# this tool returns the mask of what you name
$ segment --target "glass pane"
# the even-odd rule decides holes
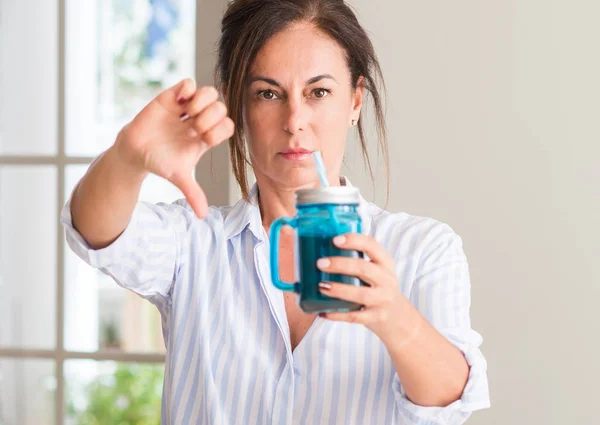
[[[0,0],[0,154],[20,154],[51,155],[57,152],[57,70],[58,60],[57,39],[58,33],[57,2],[42,0]]]
[[[50,425],[55,424],[55,394],[56,382],[54,361],[39,360],[0,359],[0,425]]]
[[[120,350],[128,352],[149,352],[164,353],[165,349],[163,340],[160,315],[155,306],[131,292],[120,287],[109,277],[88,265],[76,256],[67,245],[65,252],[65,346],[67,350],[77,351]],[[152,202],[170,202],[183,196],[177,188],[165,179],[150,175],[143,184],[140,199]],[[65,183],[65,193],[69,196],[75,186],[87,169],[88,165],[73,165],[66,168]]]
[[[65,411],[67,416],[65,425],[88,425],[111,424],[134,425],[160,425],[162,388],[164,365],[158,364],[116,363],[111,361],[73,360],[65,363],[66,399]]]
[[[55,348],[56,283],[57,241],[57,186],[56,169],[52,166],[0,166],[0,292],[0,347],[35,348]]]
[[[92,1],[66,0],[66,155],[96,155],[112,144],[119,130],[156,95],[181,79],[194,75],[195,51],[195,0],[128,0]]]

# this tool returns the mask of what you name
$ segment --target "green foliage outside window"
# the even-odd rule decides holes
[[[163,365],[145,364],[118,364],[113,374],[102,375],[84,387],[82,396],[86,401],[86,405],[82,408],[73,402],[74,398],[70,396],[67,408],[67,415],[72,419],[74,424],[81,425],[160,425],[163,375]]]

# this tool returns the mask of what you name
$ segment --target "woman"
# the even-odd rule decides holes
[[[271,285],[268,263],[268,230],[276,217],[295,215],[294,191],[319,184],[310,152],[322,151],[331,185],[350,184],[339,174],[348,131],[357,124],[365,156],[366,146],[360,119],[365,94],[371,93],[380,129],[380,142],[385,149],[385,132],[378,88],[379,66],[370,41],[349,7],[340,0],[240,0],[232,2],[223,16],[217,75],[226,104],[218,101],[219,92],[210,86],[197,89],[193,80],[185,80],[157,96],[119,134],[114,144],[93,163],[65,206],[62,217],[70,247],[89,264],[112,276],[116,282],[154,303],[161,313],[167,350],[162,415],[163,424],[462,424],[473,410],[489,406],[486,363],[478,348],[482,338],[469,327],[470,286],[468,268],[460,238],[446,225],[428,218],[388,213],[363,200],[361,204],[365,234],[347,234],[337,244],[365,252],[371,260],[332,258],[318,260],[321,269],[355,275],[372,285],[364,288],[324,283],[321,290],[328,295],[365,304],[364,311],[326,314],[322,317],[304,314],[296,304],[295,294],[283,294]],[[207,150],[229,138],[235,176],[244,196],[234,207],[211,208],[191,174],[198,160]],[[186,198],[169,205],[137,202],[142,181],[151,172],[179,186]],[[294,276],[293,234],[282,234],[281,278],[290,282]],[[249,190],[245,170],[248,160],[258,182]]]

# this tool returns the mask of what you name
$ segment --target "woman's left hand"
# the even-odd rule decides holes
[[[365,305],[360,311],[323,313],[319,315],[331,320],[358,323],[362,324],[372,331],[385,343],[403,337],[407,330],[402,327],[402,317],[404,312],[413,306],[401,293],[395,271],[395,264],[393,259],[375,239],[366,235],[354,233],[349,233],[335,237],[333,241],[336,246],[343,249],[362,251],[368,255],[370,261],[360,258],[336,257],[322,258],[317,261],[318,268],[324,272],[348,275],[357,277],[371,286],[356,286],[343,283],[321,282],[319,286],[322,293],[328,296]]]

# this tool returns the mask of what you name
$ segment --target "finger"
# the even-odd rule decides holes
[[[206,197],[203,191],[191,175],[185,176],[177,174],[171,180],[181,191],[194,211],[198,218],[203,218],[207,215],[208,206]]]
[[[194,92],[193,96],[185,106],[184,109],[184,113],[191,117],[198,115],[208,107],[218,101],[219,96],[217,91],[215,87],[209,86],[204,86]]]
[[[195,80],[191,79],[192,78],[188,78],[183,80],[179,83],[173,88],[175,95],[174,99],[179,105],[183,105],[187,101],[196,93],[196,88],[197,86]]]
[[[234,125],[233,121],[228,116],[214,127],[203,135],[201,137],[203,142],[204,142],[210,146],[213,147],[228,139],[233,136],[234,130]]]
[[[384,269],[381,265],[359,258],[339,257],[329,257],[327,258],[322,258],[317,261],[317,267],[324,272],[348,275],[357,277],[372,286],[381,286],[393,278],[388,270]]]
[[[205,135],[227,117],[227,110],[225,106],[222,102],[214,102],[189,122],[192,127],[203,140]]]
[[[161,106],[166,110],[173,113],[181,114],[184,104],[189,97],[193,96],[196,91],[196,84],[194,80],[188,78],[181,81],[175,85],[161,92],[156,98],[157,104]]]
[[[366,306],[371,306],[376,305],[383,301],[385,297],[384,292],[379,288],[360,286],[356,286],[348,284],[331,282],[322,282],[318,284],[320,292],[330,297],[356,303]]]
[[[347,234],[336,236],[333,240],[335,245],[340,248],[361,251],[367,254],[371,261],[380,264],[390,271],[395,270],[395,264],[392,258],[385,250],[373,237],[357,233],[345,233]]]
[[[336,312],[320,313],[319,316],[333,321],[340,321],[352,323],[358,323],[366,325],[371,323],[375,320],[374,313],[372,309],[367,309],[365,310],[354,311],[348,312]]]

